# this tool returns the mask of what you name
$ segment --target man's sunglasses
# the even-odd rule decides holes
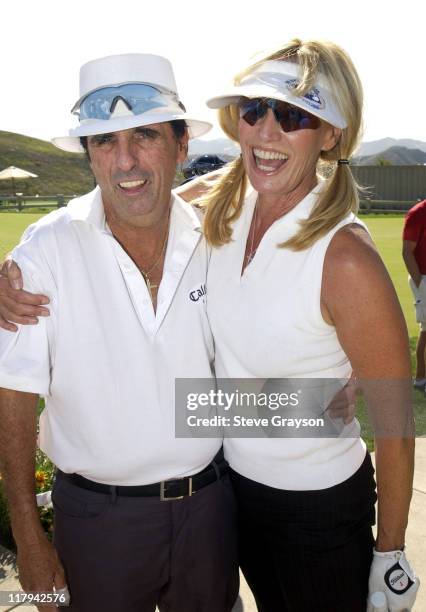
[[[246,121],[250,126],[254,126],[258,120],[266,115],[269,107],[273,112],[276,120],[284,132],[291,132],[303,129],[317,129],[321,122],[319,118],[302,109],[280,100],[267,98],[241,98],[238,105],[239,109],[240,117]]]
[[[183,108],[173,94],[162,92],[156,88],[146,84],[138,83],[132,83],[113,87],[109,87],[98,89],[87,96],[81,103],[79,109],[73,112],[79,115],[80,120],[91,119],[95,119],[108,120],[113,113],[119,101],[122,101],[129,110],[136,115],[144,113],[150,110],[168,106],[172,102]]]

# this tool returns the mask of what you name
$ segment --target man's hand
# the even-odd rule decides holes
[[[357,381],[353,374],[347,384],[333,398],[326,411],[331,419],[336,419],[341,418],[344,424],[348,424],[354,419],[356,408],[356,403]]]
[[[65,573],[54,546],[48,541],[42,532],[37,541],[28,545],[18,546],[18,554],[17,558],[18,564],[20,582],[24,591],[36,593],[57,591],[61,588],[69,600],[69,596],[65,577]],[[50,612],[58,610],[57,605],[48,605],[38,606],[39,612]]]
[[[378,552],[374,549],[374,554],[370,572],[369,585],[369,594],[367,612],[373,612],[374,608],[371,603],[371,598],[374,593],[380,592],[384,593],[387,603],[387,610],[390,612],[402,612],[411,610],[415,602],[416,596],[420,583],[409,563],[404,552],[399,550],[386,552]]]
[[[38,316],[49,316],[49,310],[40,305],[49,303],[49,300],[46,296],[30,293],[23,290],[23,284],[21,271],[17,264],[9,257],[3,263],[0,269],[0,328],[14,332],[19,328],[11,322],[25,325],[32,324],[38,324]]]

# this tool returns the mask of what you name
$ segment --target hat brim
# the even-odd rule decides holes
[[[254,98],[271,98],[287,102],[292,105],[301,108],[336,127],[343,129],[347,126],[337,115],[332,108],[318,110],[314,108],[302,97],[293,95],[289,92],[285,92],[270,85],[252,84],[245,85],[243,84],[235,87],[230,87],[227,91],[220,95],[208,99],[206,103],[209,108],[215,109],[219,109],[232,104],[237,104],[241,97]]]
[[[82,124],[69,131],[69,135],[65,136],[55,137],[51,141],[56,147],[67,152],[80,153],[85,152],[80,143],[81,137],[110,133],[142,126],[179,120],[183,120],[186,122],[190,139],[197,138],[207,133],[212,128],[212,124],[207,121],[192,118],[188,113],[168,113],[164,114],[156,113],[143,113],[145,114],[120,117],[108,120],[99,120]]]

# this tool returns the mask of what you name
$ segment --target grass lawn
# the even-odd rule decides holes
[[[398,295],[406,320],[410,337],[417,336],[418,330],[418,324],[416,324],[413,303],[413,297],[408,285],[408,277],[401,253],[402,249],[402,231],[404,218],[402,216],[394,218],[367,216],[362,216],[370,231],[392,279]]]
[[[3,212],[0,216],[0,258],[3,259],[4,255],[8,252],[18,243],[23,232],[27,226],[35,222],[43,215],[42,213],[32,214],[27,214],[8,212]]]
[[[408,277],[401,253],[404,216],[395,217],[379,216],[361,216],[366,223],[370,231],[387,268],[397,292],[407,324],[409,334],[412,359],[414,365],[415,346],[418,332],[418,324],[416,323],[412,295],[408,285]],[[426,435],[426,398],[423,392],[413,389],[413,401],[416,418],[416,431],[418,435]],[[358,414],[363,427],[364,438],[368,441],[370,449],[372,448],[371,437],[371,430],[365,417],[365,408],[361,405]]]

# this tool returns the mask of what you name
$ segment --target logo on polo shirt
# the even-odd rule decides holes
[[[204,303],[205,302],[206,290],[206,285],[204,284],[200,284],[192,290],[190,291],[189,296],[189,297],[192,302],[197,302],[201,299]]]

